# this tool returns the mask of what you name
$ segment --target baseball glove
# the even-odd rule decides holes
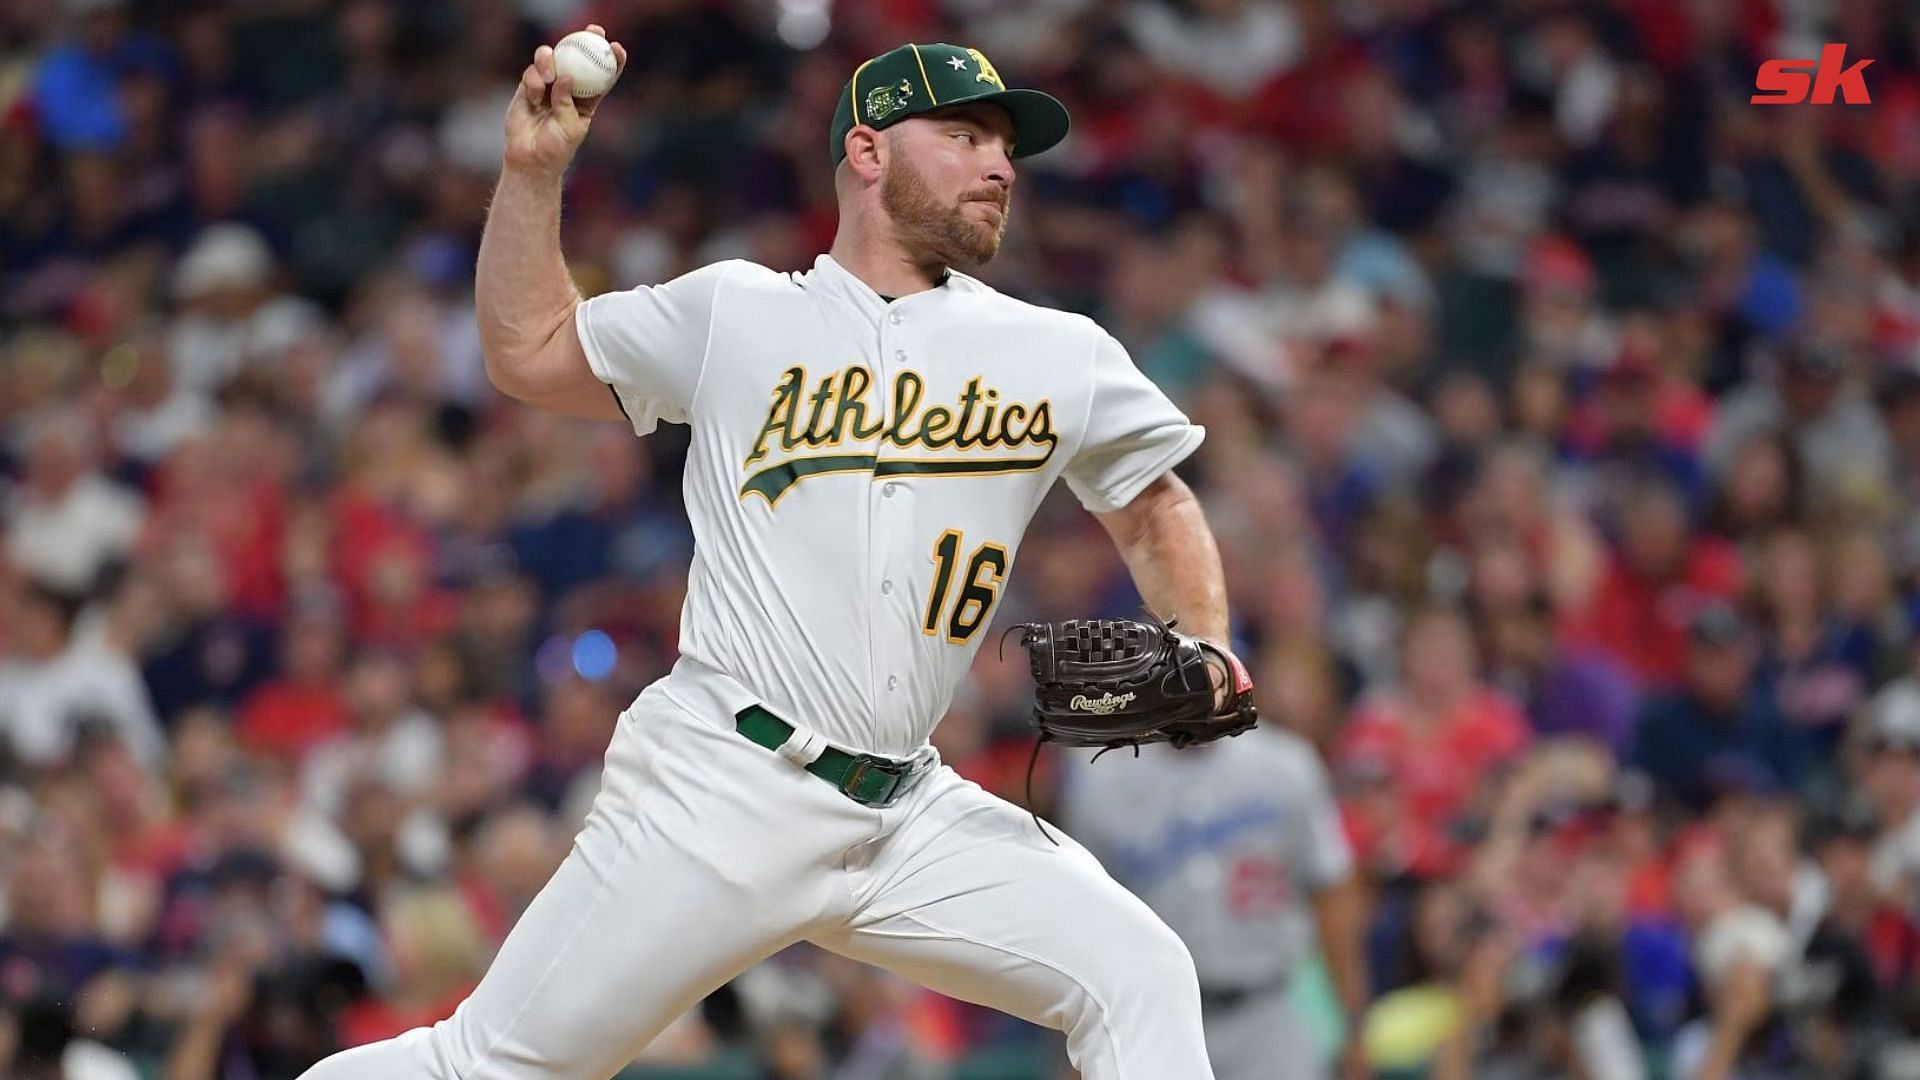
[[[1015,628],[1028,651],[1037,688],[1034,715],[1042,740],[1068,746],[1110,749],[1161,742],[1180,747],[1240,734],[1255,725],[1258,717],[1251,701],[1252,682],[1244,667],[1230,652],[1203,640],[1174,631],[1174,620],[1099,619],[1027,624]],[[1225,681],[1225,701],[1221,703],[1209,670],[1218,664]]]

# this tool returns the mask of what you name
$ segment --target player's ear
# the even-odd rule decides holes
[[[846,163],[854,173],[864,179],[871,180],[878,177],[885,161],[885,139],[879,130],[866,125],[854,125],[844,137],[844,148],[847,154]]]

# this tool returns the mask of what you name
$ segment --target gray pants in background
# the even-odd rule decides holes
[[[1285,984],[1227,1003],[1203,999],[1204,1033],[1216,1080],[1326,1080],[1331,1074],[1325,1050],[1292,1003],[1289,987]]]

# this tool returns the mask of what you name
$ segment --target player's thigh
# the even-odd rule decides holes
[[[461,1080],[514,1077],[603,1077],[630,1060],[647,1041],[701,998],[754,962],[805,935],[831,898],[825,872],[835,837],[858,818],[829,816],[839,795],[731,732],[718,732],[691,717],[658,712],[621,718],[595,807],[562,867],[518,920],[479,986],[435,1037]],[[811,834],[792,826],[818,809],[830,813]]]
[[[780,935],[743,919],[751,911],[710,880],[669,870],[656,857],[667,853],[632,850],[591,858],[578,847],[518,921],[478,987],[435,1035],[459,1078],[598,1077],[610,1075],[677,1016],[746,966],[781,946]]]
[[[1068,1029],[1092,1010],[1105,1014],[1156,1014],[1191,1023],[1193,1042],[1199,1041],[1199,1007],[1191,958],[1177,936],[1148,907],[1118,884],[1085,849],[1048,824],[1060,845],[1047,841],[1029,814],[944,771],[930,806],[891,836],[872,869],[859,914],[845,929],[819,944],[854,958],[881,966],[950,996],[984,1004],[1055,1029]]]

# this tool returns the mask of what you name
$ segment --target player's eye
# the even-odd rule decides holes
[[[970,143],[977,141],[973,132],[963,129],[957,129],[952,133],[954,137],[962,139]]]

